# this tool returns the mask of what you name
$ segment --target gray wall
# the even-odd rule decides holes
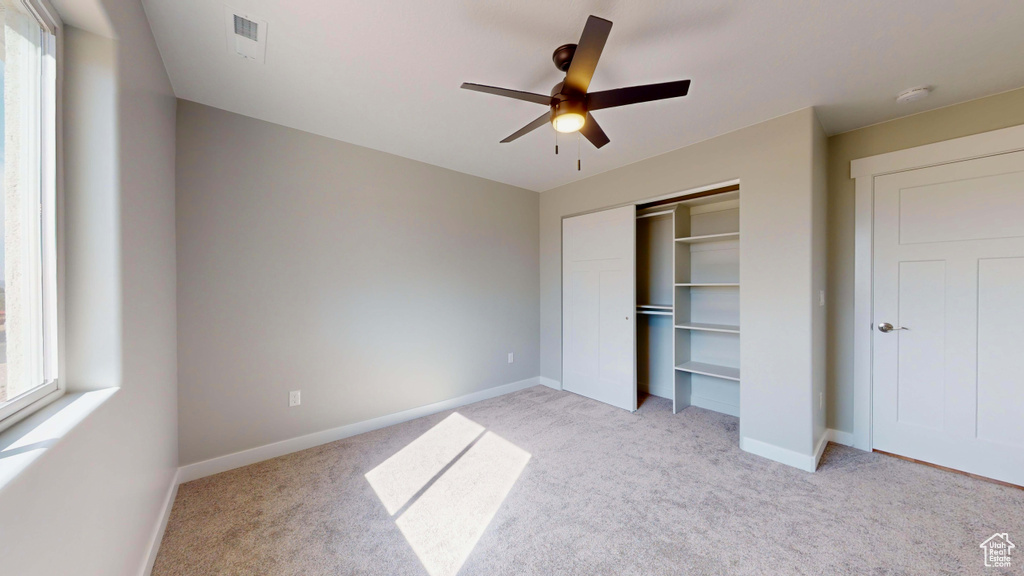
[[[829,283],[832,296],[829,312],[828,366],[829,427],[848,432],[853,432],[853,326],[855,183],[850,177],[850,162],[856,159],[1008,127],[1024,124],[1024,89],[1012,91],[895,120],[829,137]]]
[[[179,99],[177,180],[180,460],[187,464],[444,400],[538,375],[538,194],[204,106]],[[302,406],[288,408],[288,390],[302,389]],[[507,364],[507,352],[515,353],[515,364]]]
[[[66,370],[62,375],[73,400],[78,392],[99,388],[119,388],[106,402],[53,445],[0,492],[0,572],[27,576],[65,574],[115,576],[141,573],[177,468],[174,177],[175,101],[141,5],[137,0],[104,0],[118,41],[69,28],[65,48],[65,228],[67,232]]]
[[[813,164],[812,185],[813,189],[812,212],[813,225],[812,246],[812,315],[813,351],[812,376],[814,385],[811,399],[813,418],[813,435],[815,448],[825,437],[827,426],[827,344],[827,308],[828,304],[827,279],[828,220],[827,216],[828,194],[828,145],[827,136],[820,122],[815,119],[813,134]],[[820,304],[820,291],[826,291],[825,307]]]
[[[807,109],[545,192],[541,196],[541,376],[561,381],[561,221],[564,216],[626,203],[739,178],[741,182],[741,319],[742,331],[741,436],[807,456],[813,453],[813,413],[818,403],[812,402],[814,356],[812,311],[817,302],[813,271],[812,242],[815,226],[823,226],[825,222],[814,223],[815,132],[820,129],[812,109]]]

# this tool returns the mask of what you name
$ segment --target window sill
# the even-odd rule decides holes
[[[9,428],[30,415],[60,398],[65,390],[54,380],[9,401],[0,410],[0,432]]]
[[[110,388],[101,390],[65,395],[0,433],[0,491],[6,486],[117,392],[119,388]]]

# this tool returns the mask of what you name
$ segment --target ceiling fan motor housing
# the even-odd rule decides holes
[[[557,99],[552,105],[552,114],[554,118],[566,114],[578,114],[582,116],[586,116],[587,112],[585,101],[582,99],[572,99],[567,98],[563,99]]]
[[[554,52],[552,58],[557,69],[562,72],[566,72],[569,68],[573,57],[577,48],[577,44],[566,44],[558,47]]]

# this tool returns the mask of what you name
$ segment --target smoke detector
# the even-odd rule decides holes
[[[267,23],[254,15],[232,9],[229,6],[226,10],[226,23],[227,45],[228,52],[245,59],[255,61],[262,64],[265,60],[266,45]]]
[[[896,101],[902,104],[914,102],[921,100],[928,96],[932,88],[925,86],[908,89],[902,92],[897,96]]]

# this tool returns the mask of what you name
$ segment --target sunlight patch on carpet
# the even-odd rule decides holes
[[[365,476],[391,516],[408,504],[395,523],[430,576],[456,576],[529,462],[531,454],[457,413],[454,413],[365,475]]]
[[[457,413],[453,413],[415,440],[365,475],[367,479],[390,515],[394,514],[467,447],[484,431],[483,427]]]
[[[460,569],[530,459],[530,454],[491,432],[487,432],[478,442],[443,475],[398,519],[396,523],[431,576],[454,576]]]

